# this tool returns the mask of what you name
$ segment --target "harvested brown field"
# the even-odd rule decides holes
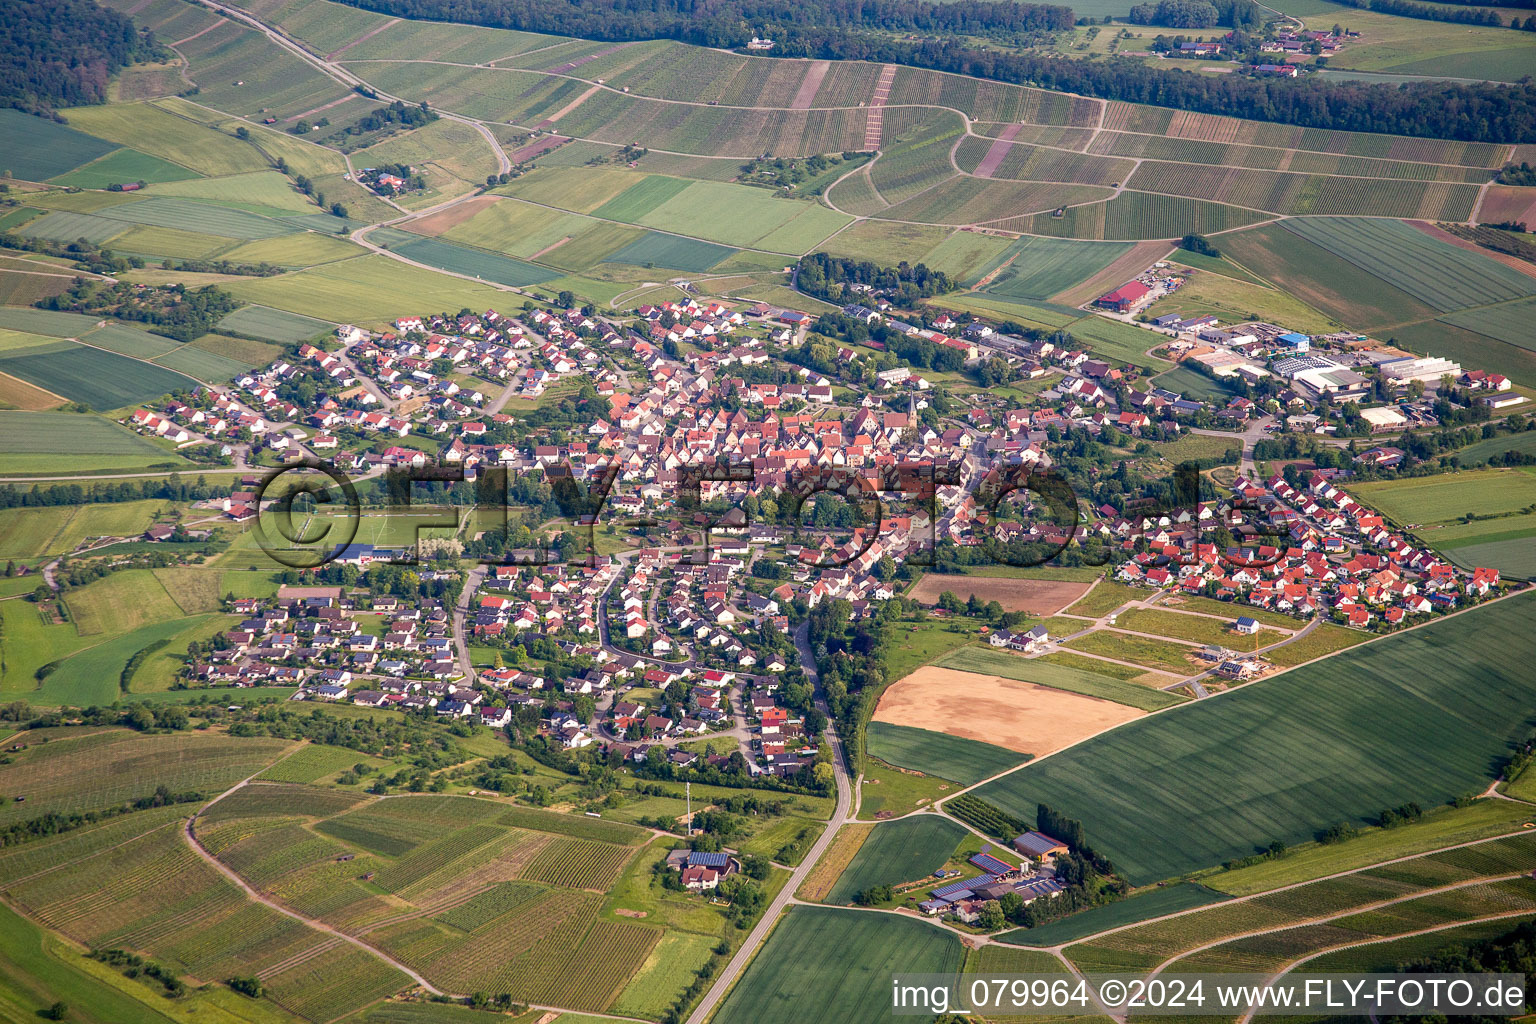
[[[1137,243],[1123,255],[1093,277],[1051,297],[1049,301],[1065,305],[1077,306],[1090,300],[1134,277],[1154,263],[1167,257],[1171,251],[1168,241],[1151,240]]]
[[[482,196],[469,199],[436,213],[409,222],[405,227],[414,233],[430,236],[438,236],[469,220],[500,200],[493,196]]]
[[[1528,187],[1497,185],[1490,185],[1485,193],[1478,211],[1477,221],[1487,224],[1519,221],[1529,224],[1536,223],[1536,191]]]
[[[1143,712],[1119,703],[1020,681],[927,665],[887,688],[874,714],[875,720],[951,734],[1039,756],[1067,747],[1107,728],[1141,716]]]
[[[64,403],[64,399],[36,386],[0,372],[0,408],[11,408],[32,411],[52,409]]]
[[[1053,615],[1075,602],[1088,590],[1090,583],[991,577],[970,577],[951,575],[928,574],[923,577],[907,595],[929,605],[936,604],[942,592],[949,591],[965,601],[973,594],[984,603],[996,600],[1007,611],[1020,611],[1045,616]]]
[[[509,158],[514,164],[526,162],[554,149],[571,140],[563,136],[551,135],[525,146],[510,154]]]
[[[795,894],[800,899],[812,902],[819,902],[824,900],[873,830],[874,824],[847,824],[838,833]]]

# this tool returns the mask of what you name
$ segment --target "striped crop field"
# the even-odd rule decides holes
[[[1397,221],[1355,218],[1319,219],[1284,221],[1283,227],[1388,283],[1419,298],[1443,312],[1536,295],[1536,280],[1487,256],[1454,246]]]
[[[1126,876],[1139,885],[1251,853],[1276,838],[1291,845],[1338,821],[1370,822],[1381,808],[1414,799],[1427,807],[1487,786],[1491,766],[1534,725],[1531,681],[1516,666],[1536,654],[1536,639],[1518,625],[1532,613],[1536,598],[1527,593],[1340,654],[1269,681],[1133,722],[982,787],[976,795],[1021,818],[1042,802],[1083,822],[1087,834]],[[1175,845],[1157,841],[1174,829],[1183,838]],[[1347,788],[1336,785],[1342,775],[1353,779]]]

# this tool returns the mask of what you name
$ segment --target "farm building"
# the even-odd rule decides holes
[[[1059,854],[1068,852],[1069,846],[1058,839],[1037,831],[1029,831],[1015,838],[1012,845],[1023,856],[1042,863],[1049,863]]]
[[[1132,281],[1094,300],[1096,305],[1123,313],[1132,311],[1145,303],[1152,292],[1149,287],[1137,281]]]

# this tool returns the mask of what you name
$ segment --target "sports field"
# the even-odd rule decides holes
[[[874,1024],[888,1019],[892,973],[948,973],[959,970],[965,954],[958,938],[927,923],[892,915],[791,905],[715,1015],[719,1024],[798,1024],[804,1020],[806,1006],[815,1006],[825,1018],[849,1024]]]
[[[866,727],[866,745],[869,755],[891,765],[950,780],[968,786],[1023,762],[1026,758],[1006,748],[929,730],[876,721]]]
[[[1509,746],[1536,725],[1531,681],[1519,665],[1536,654],[1536,641],[1523,625],[1536,608],[1536,595],[1525,594],[1386,639],[1290,673],[1121,728],[980,788],[978,796],[1017,816],[1027,816],[1041,801],[1082,821],[1090,838],[1134,884],[1143,884],[1248,854],[1276,839],[1295,845],[1335,821],[1371,821],[1380,809],[1414,799],[1427,807],[1484,787]],[[1172,833],[1182,837],[1175,845],[1159,839]]]

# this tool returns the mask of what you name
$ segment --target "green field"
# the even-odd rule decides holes
[[[453,273],[468,275],[514,287],[522,287],[541,283],[561,276],[557,272],[496,253],[429,238],[421,238],[405,242],[393,242],[390,246],[391,250],[415,261]]]
[[[1045,686],[1099,699],[1108,700],[1147,711],[1157,710],[1186,702],[1186,698],[1161,690],[1124,681],[1109,675],[1027,658],[988,646],[973,645],[950,653],[937,660],[935,664],[960,671],[988,674]]]
[[[89,415],[55,412],[0,411],[0,452],[42,454],[106,454],[144,457],[149,462],[170,454],[136,434],[104,418]]]
[[[1398,524],[1415,532],[1426,542],[1438,548],[1450,549],[1483,540],[1503,539],[1498,535],[1536,530],[1536,521],[1526,511],[1536,504],[1536,472],[1521,468],[1474,470],[1421,478],[1363,483],[1355,487],[1357,499],[1373,507]]]
[[[82,188],[102,189],[111,185],[142,181],[151,183],[184,181],[199,178],[196,172],[161,158],[127,148],[120,148],[106,156],[53,179],[54,183]]]
[[[873,886],[899,884],[924,879],[945,864],[957,846],[968,834],[962,826],[947,818],[933,814],[920,814],[877,825],[834,885],[827,898],[830,903],[846,905],[852,903],[858,893]]]
[[[1028,756],[995,745],[918,728],[873,720],[866,726],[867,750],[870,756],[895,766],[950,780],[968,786],[1024,762]]]
[[[189,377],[145,362],[64,340],[58,340],[23,348],[0,350],[0,371],[22,379],[68,399],[105,411],[143,402],[171,391],[193,388],[196,383]]]
[[[1226,894],[1192,883],[1184,883],[1146,892],[1131,898],[1091,908],[1060,920],[1031,928],[1023,928],[1001,934],[998,940],[1028,946],[1050,946],[1068,942],[1102,931],[1197,907],[1218,903],[1231,898]]]
[[[1531,330],[1532,317],[1536,315],[1536,298],[1527,298],[1500,305],[1451,313],[1443,317],[1443,321],[1527,350],[1536,351],[1536,339]]]
[[[654,266],[696,273],[707,271],[735,253],[733,249],[713,243],[656,232],[648,232],[640,238],[607,256],[606,262],[638,265],[648,267]]]
[[[104,156],[118,147],[114,144],[46,119],[27,114],[15,109],[7,108],[0,110],[0,132],[7,140],[7,152],[1,160],[3,175],[32,181],[44,181]]]
[[[226,330],[282,344],[288,344],[303,341],[330,330],[333,325],[326,321],[260,305],[249,305],[236,310],[223,318],[217,325]]]
[[[1276,839],[1298,844],[1333,822],[1371,820],[1381,808],[1414,799],[1427,807],[1485,787],[1501,757],[1536,724],[1522,658],[1536,655],[1536,641],[1524,627],[1536,601],[1524,594],[1288,673],[1258,686],[1246,687],[1117,729],[983,787],[977,795],[1015,815],[1026,818],[1041,801],[1083,822],[1087,834],[1129,879],[1142,884],[1248,854]],[[1179,835],[1176,845],[1160,837]]]
[[[892,973],[948,973],[959,970],[965,954],[956,936],[924,922],[889,915],[791,905],[713,1018],[720,1024],[799,1024],[804,1021],[807,1007],[840,1024],[874,1024],[888,1019]]]
[[[1536,280],[1487,256],[1442,242],[1399,221],[1358,218],[1304,218],[1283,221],[1280,225],[1399,289],[1405,290],[1443,312],[1536,295]]]
[[[1130,249],[1129,244],[1032,237],[1025,237],[1007,248],[977,274],[978,279],[994,272],[996,276],[980,289],[985,293],[1011,299],[1044,299],[1086,280],[1105,268]]]

